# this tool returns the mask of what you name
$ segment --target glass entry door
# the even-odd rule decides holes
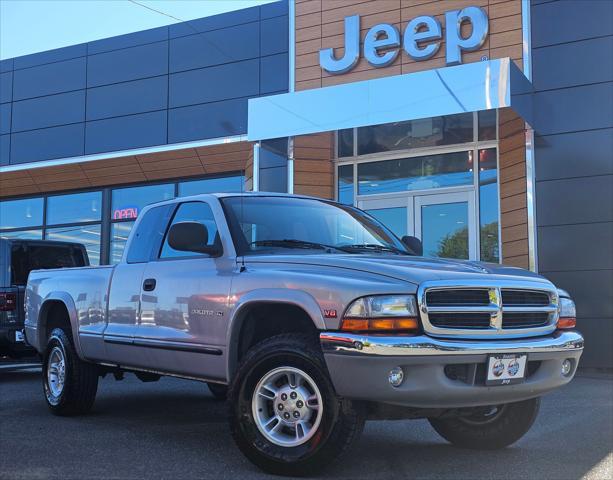
[[[477,241],[477,229],[474,193],[469,191],[428,195],[401,196],[392,198],[360,200],[358,206],[372,215],[386,225],[398,236],[411,235],[421,239],[424,247],[424,256],[435,257],[478,260]]]

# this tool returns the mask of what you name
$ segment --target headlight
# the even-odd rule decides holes
[[[360,298],[351,303],[345,313],[342,324],[341,329],[347,331],[414,331],[418,329],[418,317],[416,301],[414,295],[380,295]]]
[[[559,310],[559,318],[557,326],[560,329],[570,329],[576,327],[576,307],[574,301],[570,297],[568,293],[563,290],[558,290],[559,298],[559,302],[558,306]]]

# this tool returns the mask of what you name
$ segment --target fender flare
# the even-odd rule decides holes
[[[38,341],[41,353],[44,351],[47,339],[47,336],[40,335],[44,331],[47,335],[46,329],[47,317],[48,311],[52,304],[56,302],[62,303],[68,312],[71,329],[76,351],[79,357],[83,358],[80,343],[78,325],[78,319],[77,310],[73,299],[68,293],[60,291],[51,291],[44,299],[41,305],[37,321]]]
[[[311,319],[315,328],[319,330],[325,330],[325,323],[321,308],[313,296],[304,291],[282,288],[266,288],[251,291],[244,295],[234,306],[231,312],[227,333],[226,343],[227,347],[226,378],[230,381],[236,368],[237,360],[238,337],[246,312],[254,305],[263,303],[292,305],[302,309]]]

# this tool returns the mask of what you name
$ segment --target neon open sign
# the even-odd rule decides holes
[[[114,209],[113,214],[113,220],[130,219],[136,219],[138,215],[138,207],[125,207],[121,208]]]

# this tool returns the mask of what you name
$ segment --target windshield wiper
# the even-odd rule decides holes
[[[354,244],[352,245],[342,245],[340,248],[348,250],[374,252],[378,253],[385,252],[390,252],[403,255],[412,255],[408,251],[402,250],[396,247],[386,245],[374,244]]]
[[[268,240],[258,240],[250,243],[250,245],[259,246],[265,246],[302,249],[311,249],[330,250],[330,249],[343,251],[342,248],[330,245],[294,239],[272,239]]]

